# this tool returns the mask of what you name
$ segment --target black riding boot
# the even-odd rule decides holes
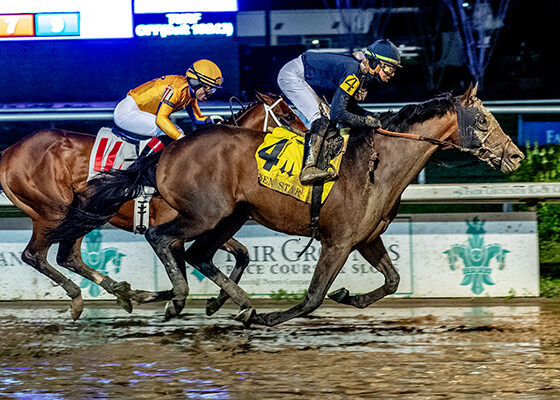
[[[303,166],[300,175],[300,182],[305,185],[310,184],[316,181],[325,181],[333,179],[338,176],[332,167],[327,168],[327,170],[323,170],[317,167],[317,163],[329,122],[329,121],[326,117],[322,117],[312,122],[310,130],[306,133],[305,140]]]

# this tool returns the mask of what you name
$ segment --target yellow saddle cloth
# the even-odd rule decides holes
[[[302,167],[303,150],[304,139],[296,134],[282,127],[277,127],[270,133],[266,135],[263,142],[258,148],[255,155],[258,171],[258,179],[260,184],[284,194],[289,195],[307,203],[311,203],[312,185],[302,185],[299,179],[299,175]],[[341,163],[342,157],[345,152],[349,134],[342,134],[344,141],[343,151],[331,161],[331,165],[338,171]],[[322,196],[321,203],[324,203],[333,186],[336,181],[329,181],[324,184],[324,188]]]

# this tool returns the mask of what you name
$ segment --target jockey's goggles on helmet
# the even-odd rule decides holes
[[[210,95],[216,92],[217,88],[206,84],[202,84],[202,87],[205,93],[209,95]]]
[[[392,75],[396,72],[396,68],[394,65],[385,63],[381,61],[380,64],[380,69],[383,70],[384,73],[388,75]]]

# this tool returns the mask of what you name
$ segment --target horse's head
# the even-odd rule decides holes
[[[456,107],[457,111],[458,131],[458,144],[465,149],[467,149],[474,155],[494,168],[498,168],[503,172],[509,172],[513,171],[519,167],[521,162],[525,157],[509,136],[504,133],[496,119],[489,110],[484,107],[481,101],[476,97],[477,89],[477,84],[473,87],[471,85],[464,95],[460,96]]]

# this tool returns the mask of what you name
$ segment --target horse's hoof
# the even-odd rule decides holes
[[[328,294],[327,297],[339,303],[344,303],[345,301],[350,295],[349,291],[345,288],[341,288]]]
[[[141,304],[148,301],[154,297],[152,293],[147,291],[141,290],[132,290],[130,294],[131,299],[140,304]]]
[[[111,289],[112,289],[114,294],[119,295],[129,295],[131,291],[131,287],[129,283],[125,281],[120,281],[122,282],[116,282],[112,285]]]
[[[165,313],[165,319],[166,321],[170,320],[170,319],[178,316],[184,307],[186,301],[182,300],[171,300],[166,304]]]
[[[72,319],[75,321],[79,319],[83,310],[84,306],[84,302],[82,296],[80,295],[72,300],[70,310]]]
[[[218,300],[218,299],[213,297],[208,299],[206,305],[206,315],[209,316],[213,315],[215,313],[220,309],[222,305]]]
[[[122,308],[129,313],[131,313],[133,310],[133,306],[131,301],[130,298],[118,297],[116,298],[117,302],[121,307]]]
[[[256,314],[256,310],[252,308],[245,308],[240,311],[234,318],[234,320],[241,322],[242,322],[245,327],[245,328],[249,328],[251,325],[253,319]]]

